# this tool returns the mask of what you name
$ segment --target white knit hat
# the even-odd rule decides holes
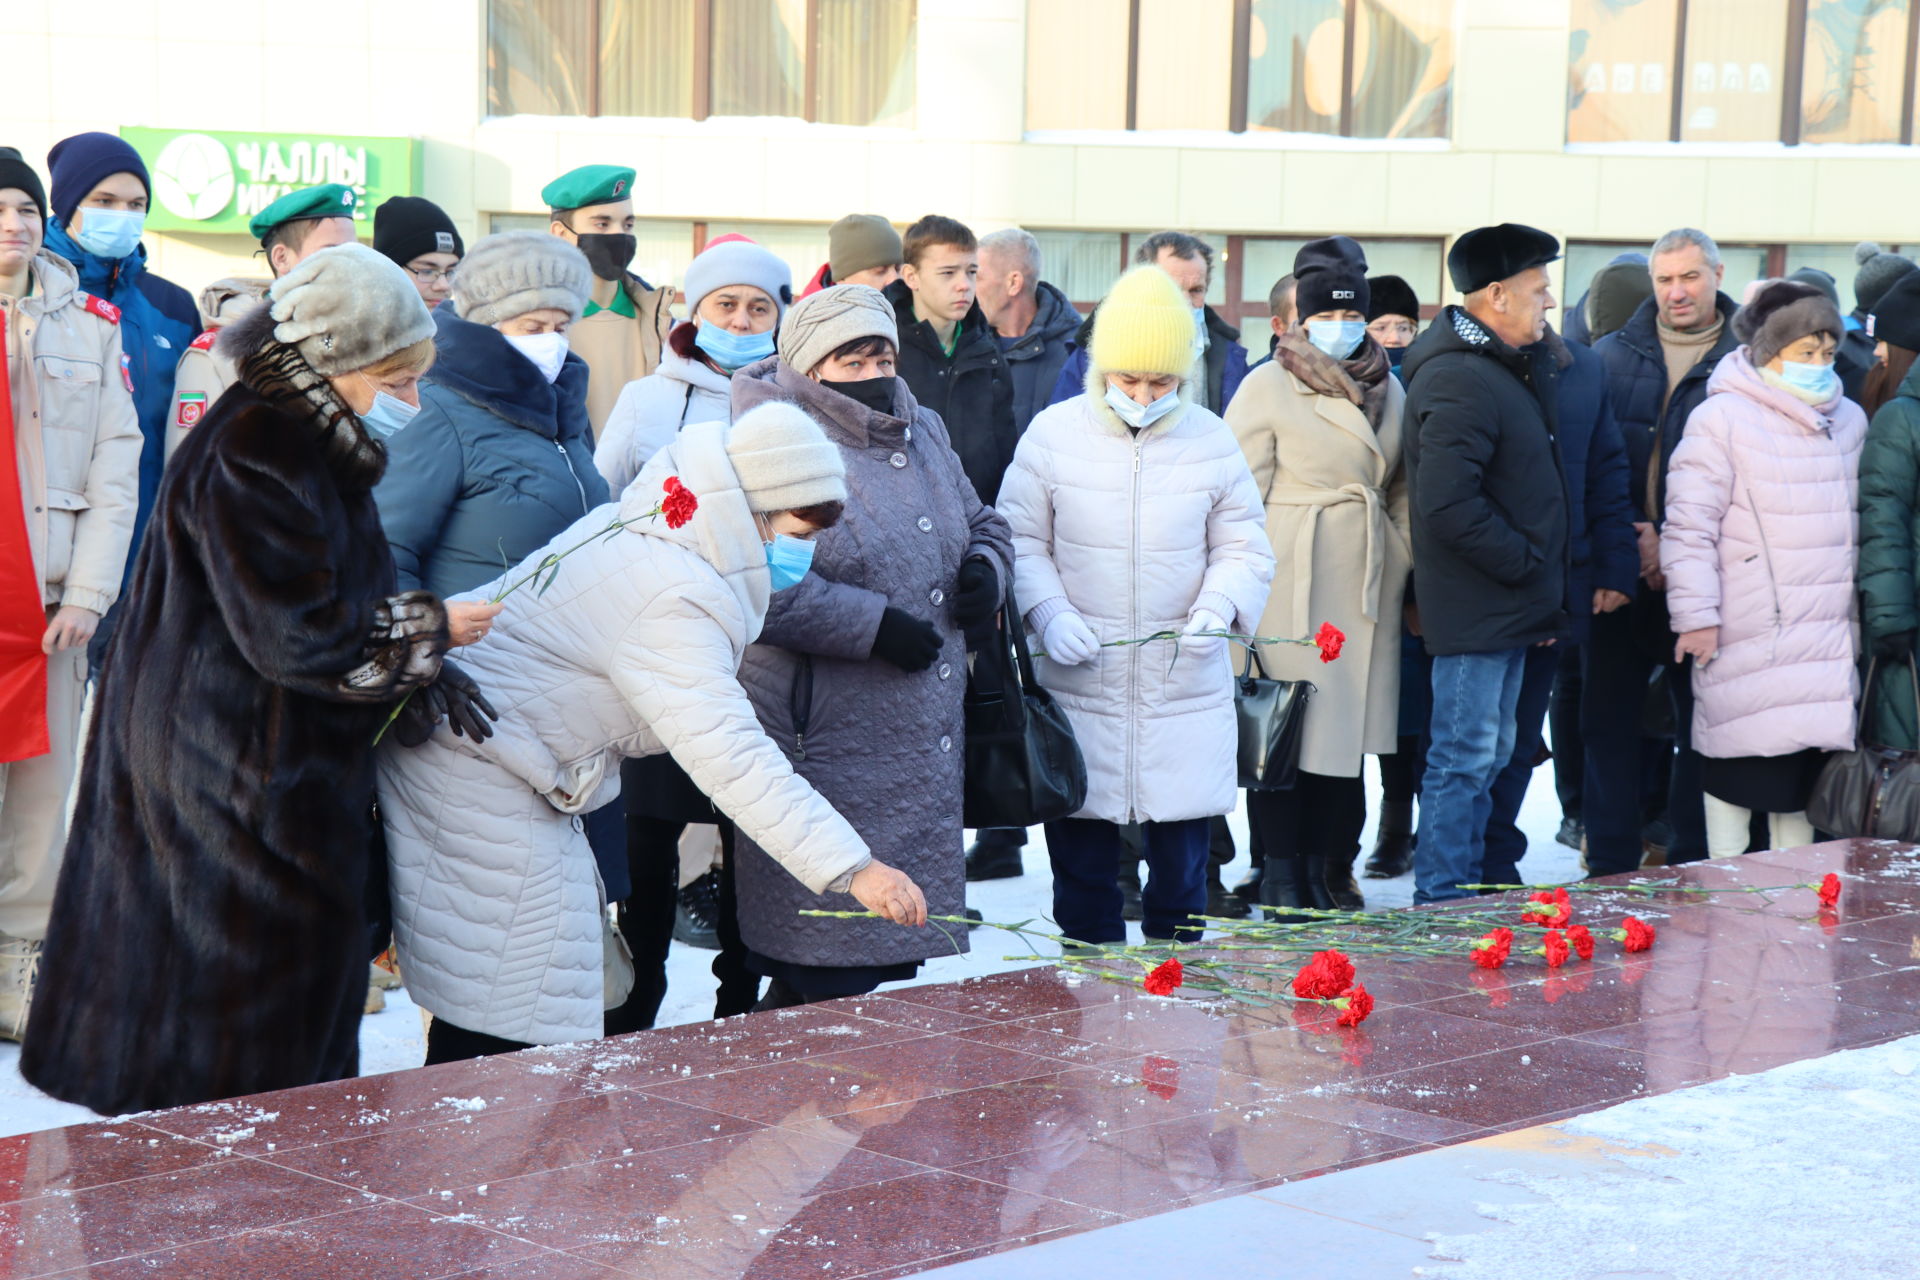
[[[778,335],[778,355],[794,371],[806,374],[839,347],[862,337],[884,337],[898,349],[899,341],[894,306],[878,291],[866,285],[837,285],[814,293],[798,301],[786,315]]]
[[[839,448],[829,441],[815,421],[797,405],[774,400],[755,407],[735,419],[727,435],[727,450],[751,510],[764,513],[787,511],[822,503],[846,500],[845,467]]]
[[[319,250],[272,283],[267,295],[275,340],[296,347],[311,368],[326,378],[365,368],[434,335],[436,325],[408,275],[388,258],[361,244],[351,243]]]
[[[542,309],[558,309],[578,321],[591,294],[594,276],[586,258],[577,247],[550,233],[528,230],[496,233],[478,241],[460,262],[453,278],[451,300],[456,317],[478,324],[491,325]]]

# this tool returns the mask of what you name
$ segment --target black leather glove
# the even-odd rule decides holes
[[[941,635],[933,624],[892,606],[884,610],[872,647],[871,656],[886,660],[906,672],[913,673],[926,669],[933,663],[941,649]]]
[[[1890,660],[1903,660],[1913,654],[1916,644],[1916,631],[1909,630],[1875,638],[1871,644],[1874,657]]]
[[[966,560],[959,569],[953,599],[954,621],[963,629],[968,629],[986,621],[1001,604],[998,577],[993,567],[985,558],[976,556]]]
[[[403,746],[414,747],[426,741],[444,718],[456,736],[467,736],[478,742],[493,736],[492,722],[499,718],[475,681],[453,662],[443,659],[439,673],[432,683],[416,690],[402,710],[395,724],[395,733]]]

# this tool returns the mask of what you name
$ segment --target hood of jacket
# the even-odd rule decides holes
[[[561,430],[561,418],[577,415],[584,419],[588,369],[582,358],[570,351],[557,379],[552,383],[496,329],[456,318],[447,307],[434,309],[436,360],[422,381],[446,389],[514,425],[553,439],[574,433]]]
[[[698,354],[690,354],[681,348],[692,346],[692,336],[698,329],[692,322],[682,322],[671,331],[668,343],[662,350],[660,360],[654,372],[666,380],[712,392],[724,397],[729,394],[731,375],[714,367]]]
[[[765,545],[726,448],[727,424],[712,422],[689,424],[647,462],[634,482],[618,497],[620,520],[636,522],[627,526],[626,533],[663,540],[692,550],[715,569],[740,601],[751,622],[749,639],[760,632],[772,592]],[[666,478],[675,476],[699,503],[693,517],[677,530],[669,527],[664,517],[648,515],[662,500]]]
[[[796,404],[822,425],[832,439],[861,449],[877,442],[890,444],[903,439],[905,430],[920,410],[904,379],[895,377],[895,396],[891,413],[877,412],[798,372],[776,356],[739,369],[732,377],[731,403],[735,419],[759,404],[777,400]]]
[[[218,328],[264,299],[272,281],[264,278],[238,277],[226,277],[209,284],[200,293],[197,303],[203,322],[208,328]]]
[[[1063,292],[1048,282],[1041,281],[1037,288],[1037,308],[1034,319],[1027,330],[1004,354],[1009,363],[1039,358],[1044,354],[1048,345],[1081,332],[1083,319]]]
[[[1738,395],[1796,424],[1809,433],[1825,432],[1829,421],[1845,397],[1843,390],[1837,389],[1829,400],[1817,405],[1811,404],[1765,381],[1751,359],[1750,348],[1742,345],[1721,359],[1710,376],[1707,390],[1709,398],[1716,395]],[[1914,381],[1911,371],[1906,383]]]

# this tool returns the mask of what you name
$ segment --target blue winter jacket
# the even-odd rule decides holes
[[[1204,310],[1210,344],[1205,355],[1206,382],[1204,386],[1194,388],[1194,399],[1213,413],[1223,415],[1249,368],[1246,348],[1239,343],[1240,331],[1228,325],[1209,307]],[[1067,358],[1054,385],[1049,403],[1056,404],[1083,394],[1089,361],[1088,350],[1097,309],[1081,325],[1072,353]]]
[[[1627,455],[1611,410],[1605,368],[1592,349],[1549,332],[1546,341],[1560,365],[1556,387],[1559,442],[1570,507],[1571,560],[1568,577],[1568,607],[1573,643],[1584,643],[1591,629],[1593,592],[1607,588],[1633,598],[1638,582],[1639,562],[1627,476]]]
[[[401,591],[423,588],[444,597],[482,585],[545,544],[588,511],[610,500],[607,484],[594,465],[586,407],[587,363],[571,352],[554,384],[496,330],[456,318],[447,307],[435,309],[437,359],[420,388],[421,411],[401,432],[387,439],[388,465],[374,495],[392,551]]]
[[[144,244],[123,259],[105,259],[86,252],[73,241],[57,218],[46,225],[45,248],[72,263],[78,272],[80,288],[119,307],[122,345],[143,440],[140,464],[137,513],[127,563],[130,569],[159,485],[165,459],[164,446],[173,396],[175,371],[182,354],[202,329],[194,299],[182,288],[147,271]]]

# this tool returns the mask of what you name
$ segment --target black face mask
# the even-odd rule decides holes
[[[869,409],[877,412],[891,414],[897,379],[891,376],[886,376],[857,381],[840,381],[821,379],[824,385]]]
[[[615,281],[622,279],[637,250],[637,238],[631,234],[604,234],[582,233],[577,235],[577,245],[587,259],[594,275],[602,280]]]

